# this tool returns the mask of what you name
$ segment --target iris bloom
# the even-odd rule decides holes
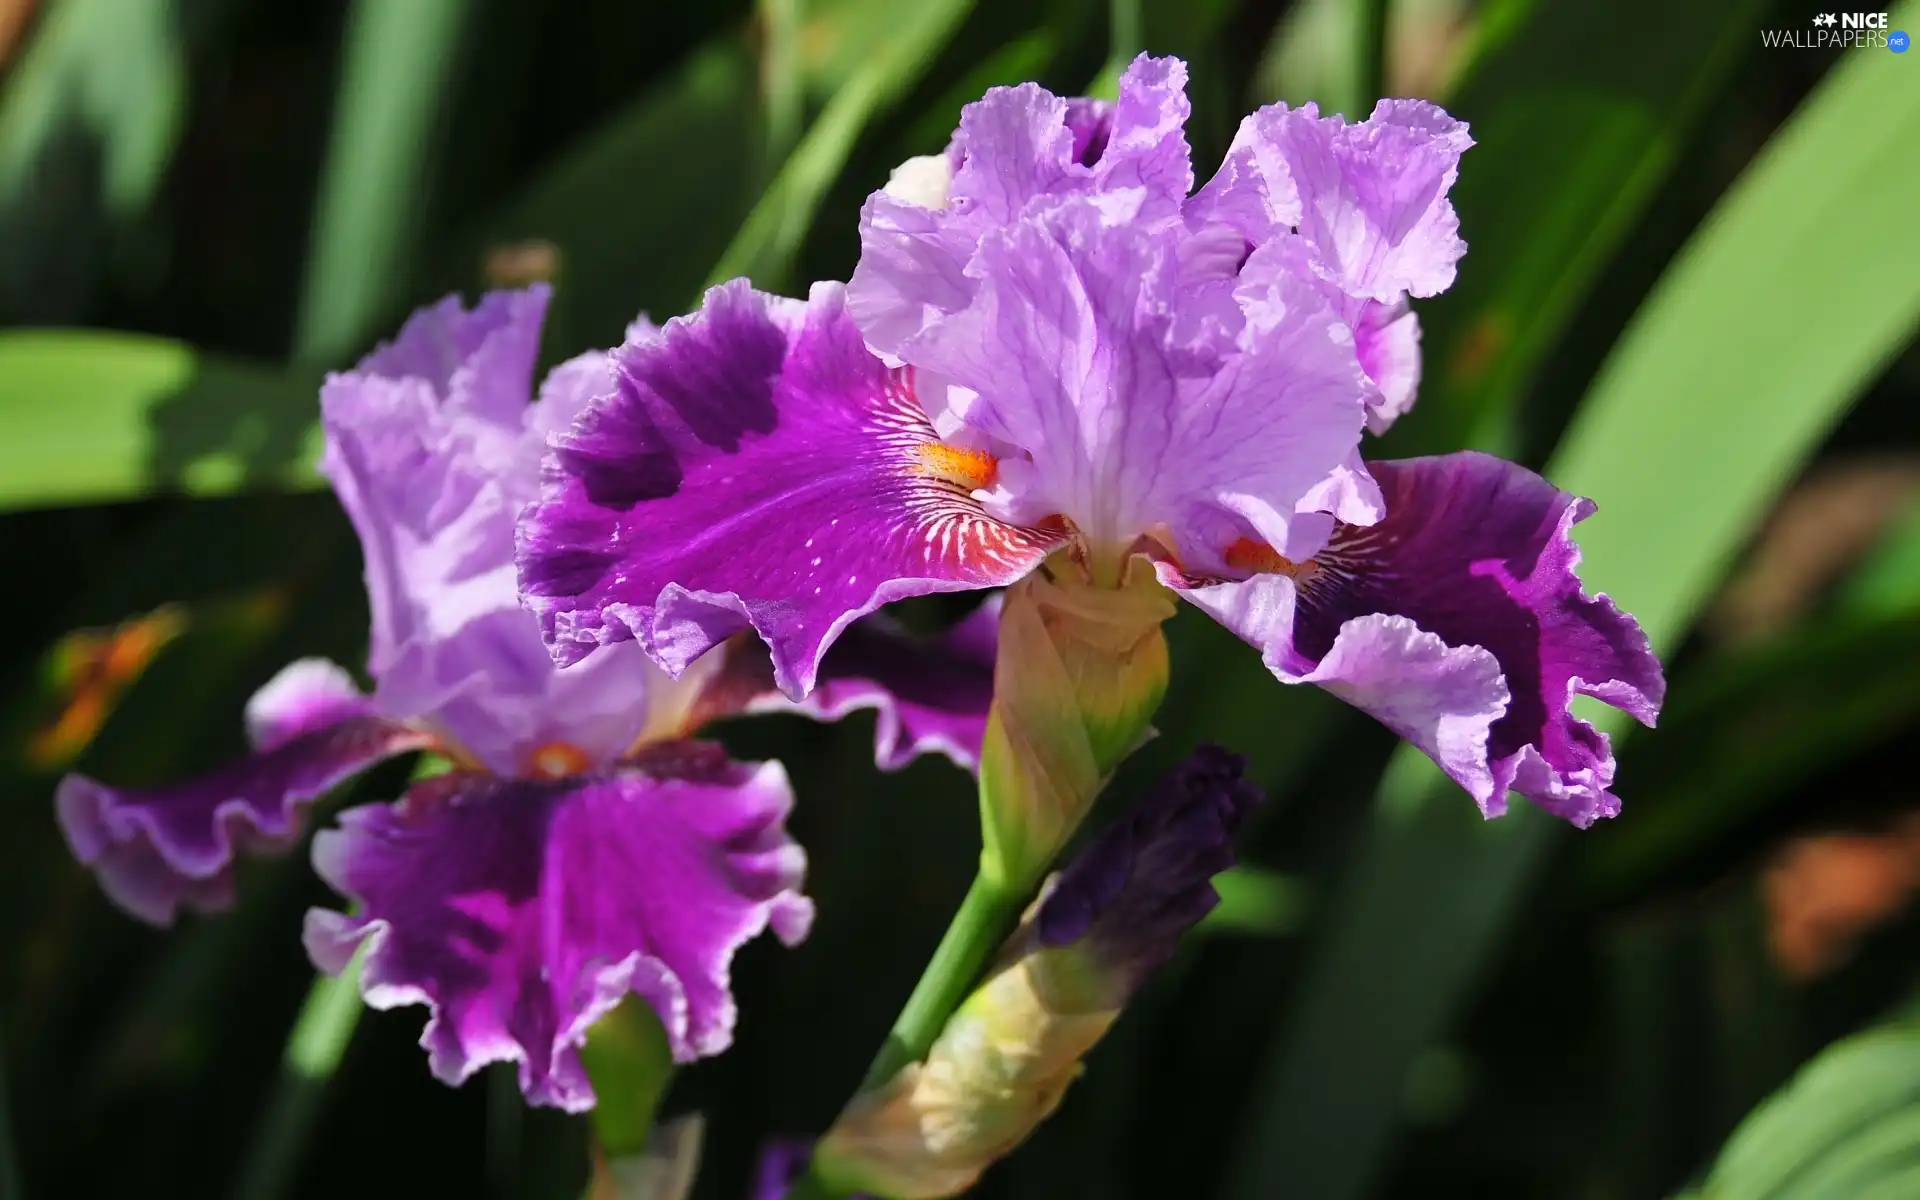
[[[418,782],[400,802],[353,808],[313,841],[315,869],[355,907],[307,914],[305,944],[318,966],[338,973],[364,943],[363,995],[376,1009],[423,1002],[433,1009],[423,1040],[436,1076],[455,1084],[489,1061],[517,1060],[527,1100],[579,1111],[594,1102],[577,1050],[593,1022],[633,991],[657,1010],[678,1060],[714,1054],[728,1046],[736,1016],[727,978],[734,949],[769,927],[788,944],[805,936],[813,908],[800,891],[806,858],[783,825],[793,799],[781,765],[730,762],[715,744],[683,740],[707,717],[787,703],[773,692],[765,653],[744,643],[675,684],[630,645],[568,670],[555,669],[515,591],[512,532],[517,511],[536,494],[543,439],[609,383],[607,355],[593,352],[556,367],[528,403],[547,292],[495,293],[467,312],[453,299],[415,315],[395,341],[327,382],[321,395],[327,446],[323,467],[362,540],[372,621],[366,695],[340,667],[317,659],[292,663],[252,699],[246,715],[254,756],[190,784],[134,792],[71,775],[58,788],[58,813],[73,850],[126,910],[162,925],[183,906],[211,910],[230,902],[238,855],[285,848],[300,836],[305,808],[328,789],[386,757],[429,748],[453,761],[452,772]],[[991,685],[992,607],[933,646],[918,646],[873,625],[849,631],[804,709],[822,718],[878,707],[879,758],[888,767],[930,748],[969,762],[980,741]]]
[[[522,584],[561,662],[636,639],[671,674],[747,627],[769,643],[777,683],[794,698],[815,687],[825,651],[852,620],[902,596],[1005,585],[1038,570],[1108,589],[1140,576],[1196,604],[1258,649],[1278,679],[1322,685],[1416,743],[1495,816],[1511,788],[1580,825],[1618,811],[1608,739],[1568,710],[1574,694],[1594,696],[1651,724],[1665,689],[1640,628],[1603,596],[1583,595],[1570,530],[1594,508],[1517,465],[1479,454],[1365,463],[1357,452],[1363,428],[1383,429],[1413,398],[1418,332],[1406,302],[1449,287],[1464,249],[1447,193],[1470,141],[1465,126],[1426,102],[1384,101],[1359,125],[1276,104],[1246,117],[1220,170],[1194,192],[1182,63],[1141,57],[1125,73],[1115,105],[1062,100],[1033,85],[994,90],[967,110],[944,158],[908,164],[862,213],[862,257],[849,285],[817,284],[805,302],[766,296],[737,281],[709,291],[702,310],[616,352],[617,389],[595,400],[557,445],[542,501],[522,523]]]

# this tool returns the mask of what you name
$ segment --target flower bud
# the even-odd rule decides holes
[[[1056,555],[1057,571],[1033,573],[1008,589],[1002,613],[991,710],[981,757],[982,874],[1014,891],[1029,888],[1068,839],[1117,765],[1151,733],[1150,721],[1166,690],[1169,657],[1160,625],[1175,612],[1171,594],[1146,570],[1137,570],[1119,587],[1099,587],[1083,581],[1073,563]]]
[[[1132,813],[1106,830],[1049,885],[1003,950],[998,967],[951,1018],[924,1062],[909,1065],[883,1085],[857,1096],[816,1151],[816,1171],[836,1185],[907,1200],[930,1200],[962,1193],[991,1164],[1017,1146],[1057,1107],[1087,1053],[1117,1018],[1125,1002],[1151,971],[1171,955],[1180,936],[1218,903],[1210,879],[1233,863],[1232,838],[1261,793],[1241,777],[1245,761],[1206,745],[1193,758],[1168,775]]]

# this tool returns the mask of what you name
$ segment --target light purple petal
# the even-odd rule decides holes
[[[982,99],[966,107],[946,156],[953,173],[941,207],[928,207],[885,190],[872,194],[862,212],[862,255],[848,286],[848,307],[871,347],[898,357],[908,341],[944,316],[965,307],[976,289],[965,270],[983,237],[1060,198],[1096,196],[1111,219],[1157,223],[1176,221],[1193,179],[1184,128],[1189,112],[1184,62],[1141,55],[1123,72],[1117,103],[1060,98],[1034,84],[990,89]]]
[[[155,789],[115,789],[78,774],[65,776],[56,792],[57,815],[74,857],[95,871],[105,892],[122,908],[153,925],[169,925],[182,905],[206,911],[230,904],[235,857],[244,852],[277,852],[299,839],[307,805],[333,787],[384,758],[426,746],[431,739],[418,731],[378,718],[362,717],[296,734],[271,748],[191,783]]]
[[[1369,406],[1367,422],[1369,431],[1377,436],[1385,433],[1397,419],[1414,405],[1422,373],[1421,330],[1417,317],[1404,302],[1390,306],[1368,301],[1362,303],[1355,325],[1356,348],[1363,369],[1382,394]]]
[[[1138,189],[1145,193],[1138,199],[1134,219],[1155,222],[1176,220],[1193,184],[1193,173],[1184,128],[1191,111],[1186,92],[1188,69],[1181,59],[1140,55],[1133,60],[1119,79],[1117,101],[1112,110],[1106,143],[1092,161],[1095,189],[1104,192]]]
[[[354,372],[331,376],[321,397],[328,443],[324,467],[361,537],[374,624],[369,659],[381,712],[427,724],[453,742],[464,757],[500,774],[528,774],[540,749],[558,744],[596,764],[613,761],[646,725],[646,690],[655,673],[639,652],[614,653],[570,672],[556,672],[534,618],[519,605],[512,530],[519,511],[538,496],[540,467],[549,433],[564,429],[593,398],[615,390],[610,355],[595,350],[563,363],[548,376],[532,404],[534,363],[547,292],[543,289],[490,295],[469,313],[453,299],[415,315],[394,345],[371,354]]]
[[[258,751],[269,751],[302,734],[339,724],[349,719],[374,715],[373,703],[344,668],[326,659],[308,658],[289,663],[249,699],[244,715],[250,743]]]
[[[327,447],[321,464],[362,540],[373,625],[368,665],[385,709],[410,716],[434,707],[455,672],[441,660],[443,650],[469,622],[513,605],[512,517],[538,490],[524,445],[545,288],[521,293],[491,295],[470,313],[452,299],[414,316],[395,343],[368,356],[355,371],[329,376],[321,396]]]
[[[611,393],[615,387],[612,357],[608,351],[590,350],[554,367],[540,386],[538,399],[525,417],[530,436],[523,442],[533,457],[527,478],[537,481],[539,461],[544,455],[548,438],[563,433],[594,398]],[[629,333],[643,338],[651,336],[654,327],[643,318],[637,319]]]
[[[1238,232],[1249,244],[1258,246],[1289,232],[1301,222],[1301,200],[1284,152],[1265,127],[1272,120],[1267,108],[1243,118],[1219,170],[1185,205],[1186,218],[1196,229],[1209,224],[1223,224]]]
[[[1526,469],[1483,454],[1463,453],[1441,457],[1369,464],[1387,499],[1387,517],[1370,528],[1341,527],[1306,570],[1199,588],[1189,596],[1256,646],[1283,680],[1317,682],[1377,716],[1435,758],[1492,816],[1503,812],[1510,788],[1582,827],[1619,809],[1610,790],[1615,766],[1606,737],[1569,711],[1574,695],[1594,696],[1652,725],[1664,695],[1664,676],[1639,626],[1603,595],[1586,597],[1577,576],[1578,551],[1570,528],[1595,510],[1591,502],[1560,491]]]
[[[425,1003],[433,1010],[422,1039],[435,1077],[457,1085],[486,1063],[516,1060],[527,1101],[582,1112],[596,1099],[577,1052],[593,1023],[633,991],[658,1011],[679,1062],[720,1053],[730,1044],[737,1015],[728,977],[734,951],[769,927],[789,945],[805,936],[812,904],[799,893],[806,857],[783,829],[792,794],[779,764],[737,765],[710,755],[687,756],[700,770],[680,778],[633,770],[553,782],[513,781],[480,775],[448,775],[417,785],[400,803],[354,809],[314,839],[314,865],[329,884],[358,903],[357,916],[316,909],[308,914],[305,938],[310,957],[324,970],[338,973],[364,941],[363,995],[375,1009]]]
[[[914,595],[1003,585],[1024,574],[1060,542],[1059,532],[1016,528],[988,519],[964,488],[930,471],[926,453],[938,445],[903,371],[891,370],[864,346],[836,285],[817,285],[807,304],[769,297],[739,281],[711,290],[699,313],[670,323],[660,338],[620,348],[618,392],[595,402],[550,456],[543,498],[521,523],[521,586],[559,661],[575,662],[597,647],[636,639],[673,676],[738,630],[751,628],[770,644],[777,684],[795,700],[812,689],[824,650],[852,620],[894,600]]]
[[[1321,118],[1312,104],[1293,111],[1277,104],[1254,115],[1258,130],[1286,161],[1301,199],[1300,234],[1314,245],[1321,270],[1348,295],[1392,304],[1406,295],[1431,296],[1447,289],[1453,282],[1456,263],[1467,249],[1458,234],[1458,217],[1446,195],[1457,177],[1460,157],[1473,143],[1466,126],[1429,102],[1382,99],[1365,122],[1348,126],[1340,116]]]
[[[1209,562],[1247,528],[1281,545],[1300,501],[1353,454],[1368,394],[1347,328],[1336,320],[1314,281],[1280,273],[1265,281],[1274,299],[1232,339],[1196,337],[1176,318],[1196,294],[1181,283],[1181,229],[1151,231],[1107,224],[1091,201],[1064,204],[986,239],[972,269],[982,282],[974,304],[913,340],[906,359],[977,393],[961,414],[968,428],[1024,452],[1027,462],[1002,462],[997,515],[1022,523],[1053,512],[1064,515],[1100,556],[1127,550],[1137,537],[1164,526],[1183,556]],[[1208,284],[1200,300],[1228,293]]]
[[[414,313],[394,340],[365,356],[353,373],[387,379],[414,378],[426,383],[453,410],[467,416],[502,424],[517,425],[530,395],[532,370],[550,290],[544,283],[521,291],[490,292],[469,312],[455,295]]]

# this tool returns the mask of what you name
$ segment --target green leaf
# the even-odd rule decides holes
[[[307,1149],[310,1131],[365,1009],[360,994],[361,952],[339,976],[317,975],[288,1040],[279,1077],[253,1136],[233,1194],[237,1200],[271,1200],[288,1193]]]
[[[199,352],[179,342],[133,334],[55,330],[0,332],[0,510],[134,499],[165,490],[216,496],[248,486],[314,487],[318,482],[317,376],[287,373]]]
[[[792,264],[826,191],[843,171],[861,134],[877,115],[892,105],[915,83],[972,8],[972,0],[929,0],[912,8],[913,18],[869,50],[866,60],[853,71],[813,123],[709,276],[713,284],[744,275],[765,291],[782,291],[792,286]]]
[[[1912,332],[1920,311],[1920,275],[1887,244],[1911,229],[1920,168],[1906,137],[1920,117],[1920,91],[1900,55],[1860,53],[1840,63],[1743,175],[1668,270],[1609,358],[1547,473],[1563,488],[1597,498],[1602,515],[1582,527],[1583,577],[1637,615],[1659,651],[1673,650],[1722,572],[1797,466]],[[1283,1181],[1290,1192],[1335,1200],[1362,1194],[1385,1158],[1408,1065],[1446,1030],[1515,918],[1526,884],[1562,826],[1524,805],[1503,821],[1479,824],[1465,799],[1423,757],[1403,746],[1383,781],[1375,815],[1295,1007],[1263,1072],[1231,1182],[1232,1196],[1266,1197]],[[1620,714],[1609,712],[1600,724],[1617,734]],[[1911,23],[1917,10],[1909,3],[1894,21]]]
[[[86,299],[101,250],[99,226],[123,223],[144,213],[155,195],[180,136],[187,99],[186,23],[176,6],[139,0],[67,0],[51,6],[0,94],[0,310],[43,320],[74,320]]]
[[[1236,866],[1214,877],[1212,883],[1220,902],[1196,928],[1205,933],[1238,933],[1265,936],[1283,936],[1298,930],[1307,911],[1309,900],[1304,886],[1298,879],[1273,871],[1251,866]]]
[[[1387,44],[1388,4],[1381,0],[1306,0],[1289,10],[1260,63],[1256,88],[1264,96],[1284,100],[1292,106],[1316,101],[1326,114],[1339,113],[1354,121],[1364,120],[1382,91]]]
[[[1691,1195],[1698,1200],[1891,1200],[1914,1195],[1920,1180],[1920,1027],[1907,1022],[1857,1035],[1825,1049],[1786,1086],[1755,1110],[1731,1136],[1703,1186]]]
[[[321,183],[295,335],[294,358],[301,362],[338,365],[366,346],[404,295],[411,254],[425,211],[427,173],[461,42],[477,7],[471,0],[356,0],[349,12],[336,106]]]
[[[1836,598],[1836,607],[1846,615],[1892,617],[1920,609],[1920,505],[1914,505],[1906,515],[1892,523],[1865,558],[1843,583]]]
[[[1621,244],[1657,193],[1708,102],[1720,92],[1740,51],[1750,48],[1761,0],[1710,0],[1678,6],[1658,0],[1626,0],[1622,3],[1540,3],[1518,24],[1510,13],[1480,32],[1481,49],[1447,106],[1470,124],[1478,145],[1467,153],[1453,197],[1469,249],[1455,286],[1445,297],[1419,305],[1427,363],[1419,406],[1400,422],[1387,445],[1388,456],[1454,449],[1465,440],[1497,452],[1512,446],[1517,403]]]

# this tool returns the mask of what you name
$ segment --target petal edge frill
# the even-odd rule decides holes
[[[796,701],[812,690],[825,650],[853,620],[895,600],[922,594],[1000,586],[1022,576],[1064,540],[1064,529],[1016,527],[988,517],[966,487],[942,472],[949,449],[940,445],[913,392],[908,372],[890,368],[868,350],[849,317],[839,285],[818,284],[806,304],[757,293],[742,280],[710,290],[699,313],[670,322],[660,336],[616,351],[617,391],[594,402],[547,457],[542,500],[521,519],[519,556],[523,599],[536,612],[556,661],[571,664],[600,646],[635,639],[673,676],[732,634],[750,627],[769,644],[777,686]]]
[[[783,828],[792,795],[780,764],[738,765],[695,754],[685,760],[697,768],[675,778],[635,769],[559,781],[517,781],[476,774],[448,775],[417,785],[400,803],[352,809],[314,840],[315,867],[327,882],[360,905],[356,915],[316,909],[308,914],[304,939],[315,965],[337,974],[366,943],[361,991],[375,1009],[425,1003],[433,1011],[421,1040],[436,1078],[457,1085],[486,1063],[516,1060],[527,1101],[582,1112],[596,1099],[578,1053],[592,1024],[633,991],[656,1008],[678,1061],[717,1054],[730,1044],[736,1016],[729,975],[734,950],[769,927],[788,945],[805,937],[812,905],[799,891],[806,857]]]

